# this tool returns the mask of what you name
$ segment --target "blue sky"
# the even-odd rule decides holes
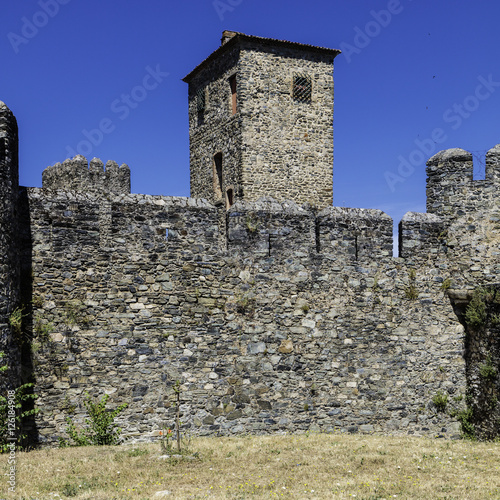
[[[437,0],[335,0],[308,2],[292,0],[178,0],[25,0],[5,3],[0,24],[0,54],[2,62],[0,97],[16,114],[20,129],[20,183],[27,186],[41,186],[42,169],[70,156],[72,151],[88,151],[87,156],[127,163],[132,171],[132,192],[184,196],[189,196],[189,154],[187,108],[187,85],[180,80],[220,45],[221,32],[226,29],[344,50],[335,60],[334,158],[334,206],[384,209],[397,223],[406,211],[425,211],[425,160],[441,149],[461,147],[477,154],[475,166],[479,172],[486,151],[500,142],[500,64],[498,60],[500,4],[492,1]]]

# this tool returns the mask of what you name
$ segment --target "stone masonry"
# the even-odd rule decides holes
[[[332,205],[333,133],[333,60],[341,51],[224,31],[220,48],[194,69],[184,80],[189,83],[189,113],[191,152],[191,196],[205,198],[213,202],[224,201],[229,207],[228,190],[233,192],[229,199],[255,201],[263,196],[270,196],[280,201],[293,200],[301,204],[307,202],[320,208]],[[222,182],[218,181],[214,166],[214,158],[218,153],[222,156]],[[311,86],[309,99],[301,93],[308,82]]]
[[[473,181],[471,153],[457,149],[440,152],[428,161],[427,214],[408,212],[399,225],[400,257],[392,257],[392,219],[379,210],[331,207],[332,131],[324,129],[331,119],[333,81],[326,70],[337,51],[225,32],[225,44],[189,75],[192,198],[130,194],[130,169],[94,159],[89,163],[81,156],[44,170],[42,188],[17,188],[17,130],[14,117],[4,104],[0,106],[0,189],[4,206],[0,221],[1,281],[0,324],[3,346],[15,367],[22,367],[23,381],[34,380],[39,412],[30,430],[33,441],[56,445],[58,437],[66,437],[66,416],[80,423],[84,417],[83,396],[110,394],[110,405],[130,404],[118,419],[127,440],[154,440],[162,427],[173,425],[172,386],[180,380],[182,421],[186,433],[205,435],[323,431],[458,436],[461,428],[456,412],[465,410],[467,399],[474,398],[485,358],[498,368],[500,353],[494,335],[467,324],[465,311],[476,288],[496,285],[500,271],[500,214],[498,209],[500,145],[488,151],[486,180]],[[290,100],[291,76],[300,69],[312,75],[312,109]],[[21,304],[25,313],[24,342],[19,351],[8,327],[9,314]],[[265,104],[292,109],[285,118],[266,123]],[[237,82],[236,114],[228,117],[233,102],[227,80],[235,67]],[[477,398],[493,398],[499,390],[498,376]],[[213,163],[213,156],[223,152],[222,187]],[[204,110],[197,107],[198,89],[208,84]],[[235,195],[227,212],[222,206],[229,185]],[[446,412],[432,402],[438,394],[447,396]],[[484,416],[478,409],[474,416],[479,427]],[[307,151],[315,151],[310,163],[306,162]],[[282,137],[271,135],[282,126]],[[315,100],[324,101],[315,112]]]

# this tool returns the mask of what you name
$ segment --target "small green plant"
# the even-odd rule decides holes
[[[80,492],[80,488],[76,485],[74,484],[66,483],[63,488],[62,490],[62,494],[67,497],[73,497],[77,496]]]
[[[255,213],[252,212],[247,215],[246,222],[246,227],[248,231],[252,234],[255,234],[258,230],[260,226],[260,222],[257,217]]]
[[[418,291],[414,284],[410,284],[409,286],[405,288],[405,297],[410,300],[416,300],[418,297]]]
[[[473,296],[471,300],[466,309],[465,319],[467,324],[473,327],[479,327],[484,325],[486,321],[487,315],[486,300],[486,291],[481,288],[474,290]]]
[[[48,341],[50,338],[50,334],[53,332],[54,328],[52,323],[43,323],[41,319],[37,318],[35,322],[34,329],[34,334],[42,343]]]
[[[450,278],[448,278],[444,280],[441,285],[441,289],[444,291],[450,289],[452,283]]]
[[[486,379],[491,381],[495,379],[497,375],[497,370],[492,361],[491,355],[489,353],[486,358],[486,361],[479,366],[479,372],[482,378]]]
[[[306,303],[301,306],[301,310],[305,313],[307,313],[310,309],[310,308],[309,304]]]
[[[438,391],[436,395],[432,398],[432,401],[438,412],[444,412],[446,408],[448,401],[448,396],[447,394],[442,392],[443,391]]]
[[[405,289],[405,297],[409,300],[416,300],[418,297],[419,292],[415,284],[416,274],[416,273],[415,269],[411,268],[409,271],[409,284]]]
[[[133,448],[133,449],[128,451],[127,454],[130,457],[134,457],[147,455],[149,453],[147,449],[141,448]]]
[[[74,325],[78,324],[83,325],[88,324],[90,321],[89,317],[84,314],[85,309],[85,305],[79,300],[74,299],[67,302],[64,307],[64,311],[68,325]]]
[[[67,432],[71,440],[78,446],[101,445],[117,445],[120,441],[121,430],[114,421],[117,416],[128,406],[126,403],[119,406],[114,410],[105,409],[109,397],[106,393],[100,401],[93,401],[88,394],[84,404],[89,416],[84,422],[85,426],[83,430],[78,430],[72,421],[70,417],[65,418],[68,425]]]
[[[173,436],[173,432],[171,428],[164,427],[160,432],[160,444],[161,452],[164,454],[169,454],[171,453],[173,448],[172,444]]]
[[[464,438],[469,439],[475,439],[475,428],[472,422],[473,412],[471,408],[467,408],[460,411],[454,411],[450,414],[453,418],[457,418],[461,425],[462,434]]]
[[[32,299],[32,301],[33,307],[37,308],[41,308],[43,305],[44,304],[44,300],[42,296],[40,295],[34,295]]]
[[[250,315],[255,312],[255,308],[256,300],[253,295],[248,292],[236,298],[236,311],[241,314],[245,314]]]
[[[34,408],[28,409],[37,397],[32,391],[34,386],[34,383],[26,383],[6,393],[7,397],[0,395],[0,453],[10,452],[8,436],[12,437],[11,431],[13,432],[17,442],[17,446],[22,446],[27,437],[22,431],[23,423],[27,418],[37,414],[39,410]],[[3,361],[5,354],[0,351],[0,372],[4,372],[9,368]],[[15,415],[13,418],[9,411],[12,412],[12,402]],[[15,429],[12,428],[12,417],[14,421]]]
[[[21,338],[21,336],[23,329],[23,319],[25,316],[23,313],[23,307],[18,307],[10,314],[9,319],[9,323],[13,331],[17,338]]]

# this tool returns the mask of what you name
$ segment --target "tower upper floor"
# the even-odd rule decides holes
[[[271,196],[278,200],[292,200],[300,204],[307,202],[322,208],[333,203],[333,61],[340,51],[332,49],[224,31],[221,46],[184,78],[189,85],[189,113],[191,180],[191,196],[206,198],[214,202],[225,202],[228,207],[238,199],[253,201],[263,196]]]

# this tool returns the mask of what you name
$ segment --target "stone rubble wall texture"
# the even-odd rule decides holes
[[[18,231],[17,221],[18,201],[18,130],[16,118],[4,103],[0,101],[0,352],[4,353],[0,366],[8,365],[10,369],[0,384],[1,389],[5,388],[4,379],[13,382],[18,380],[19,373],[17,368],[18,354],[12,347],[12,333],[9,323],[10,314],[19,306],[20,294],[19,243],[17,239]]]
[[[227,213],[227,250],[220,251],[219,210],[201,199],[111,193],[97,196],[86,191],[23,189],[29,216],[25,218],[23,250],[31,253],[33,318],[36,347],[31,354],[38,398],[37,430],[42,443],[55,443],[65,432],[68,413],[78,422],[84,418],[83,394],[110,394],[113,407],[127,401],[129,406],[119,419],[126,438],[140,440],[153,439],[164,425],[173,424],[172,387],[177,379],[181,382],[182,420],[191,434],[228,434],[318,430],[327,431],[405,433],[458,436],[459,424],[446,413],[438,413],[431,400],[440,391],[449,395],[450,406],[462,407],[467,382],[464,355],[464,332],[442,283],[449,279],[458,288],[473,290],[477,284],[494,281],[499,272],[498,253],[497,191],[492,181],[469,181],[463,185],[473,211],[451,217],[446,207],[433,214],[408,214],[401,223],[402,257],[392,257],[392,220],[381,211],[330,207],[316,214],[310,206],[264,198],[255,202],[237,202]],[[432,175],[440,175],[440,165],[462,169],[465,161],[445,151],[429,162],[429,183],[439,192]],[[36,335],[37,325],[47,325],[48,339]],[[487,156],[492,164],[498,161],[498,147]],[[457,196],[456,207],[464,202]]]
[[[332,205],[333,187],[333,60],[336,54],[309,52],[303,48],[267,46],[258,41],[244,39],[228,49],[224,57],[214,58],[189,79],[189,110],[191,163],[191,196],[205,198],[215,203],[221,198],[213,186],[213,156],[222,152],[224,173],[222,195],[230,188],[235,192],[235,200],[242,199],[253,201],[269,195],[279,201],[294,200],[300,204],[307,203],[322,208]],[[293,79],[296,74],[310,75],[312,82],[312,99],[310,103],[300,103],[293,99]],[[203,124],[199,123],[197,106],[199,90],[206,92],[206,109]],[[237,113],[232,115],[230,78],[234,74],[237,79]]]
[[[242,148],[241,133],[241,121],[240,114],[232,114],[231,105],[231,94],[229,82],[230,76],[239,72],[238,51],[233,49],[225,57],[214,62],[211,71],[205,70],[200,72],[192,81],[189,86],[190,159],[190,175],[191,197],[204,198],[214,203],[224,202],[224,197],[228,188],[232,188],[236,197],[240,197],[243,189],[241,181],[241,152]],[[222,192],[216,189],[214,174],[214,155],[222,153],[224,174]],[[200,90],[206,93],[206,106],[203,122],[199,125],[197,106],[197,95]],[[221,76],[215,80],[212,76],[212,71]]]
[[[45,169],[42,176],[42,186],[47,189],[87,190],[92,193],[109,192],[116,194],[126,193],[130,193],[130,168],[124,163],[120,168],[117,163],[113,161],[108,161],[105,169],[102,161],[96,158],[92,159],[89,166],[87,159],[80,155],[76,155],[73,159],[66,159],[62,164],[58,163]]]

